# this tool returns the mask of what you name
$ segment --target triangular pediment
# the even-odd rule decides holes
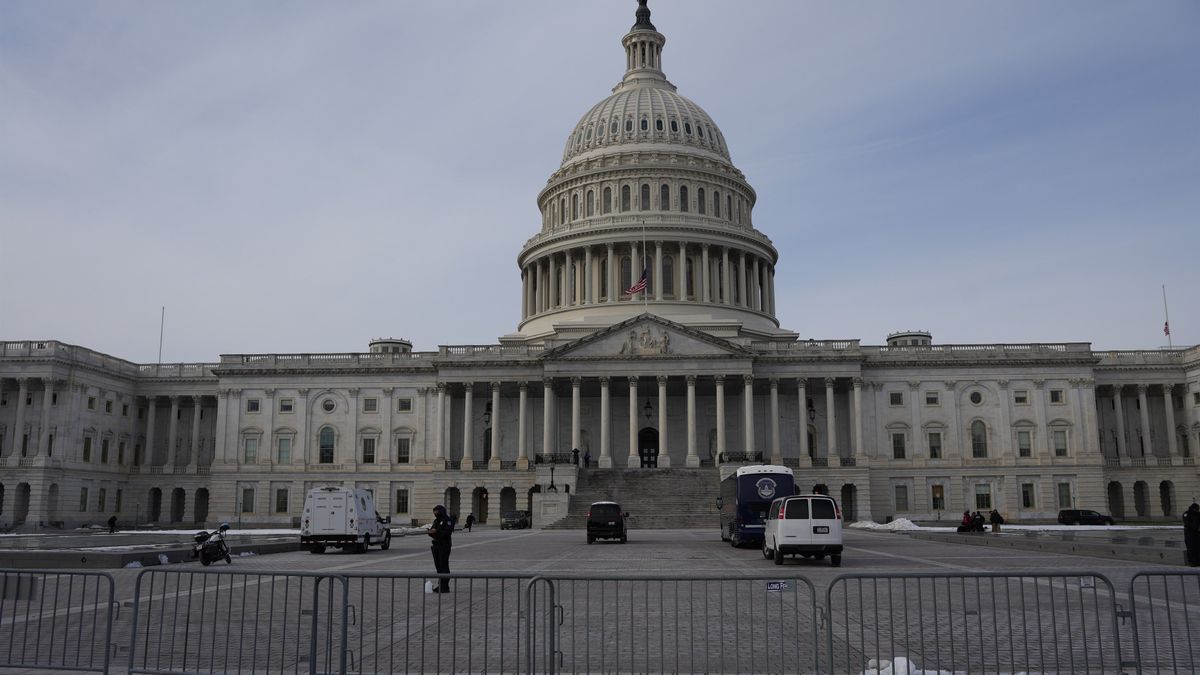
[[[752,354],[739,345],[698,330],[687,327],[651,314],[642,314],[546,352],[543,359],[574,358],[648,358],[729,356],[746,357]]]

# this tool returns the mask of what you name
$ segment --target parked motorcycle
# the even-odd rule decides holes
[[[231,526],[227,523],[223,523],[216,529],[211,532],[205,531],[198,532],[194,537],[195,544],[192,551],[192,559],[199,558],[202,565],[207,566],[223,558],[230,565],[232,561],[229,548],[225,540],[225,533]]]

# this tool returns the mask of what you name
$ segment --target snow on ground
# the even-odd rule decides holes
[[[1123,525],[1108,526],[1102,525],[1066,525],[1056,524],[1034,525],[1012,525],[1006,524],[1001,527],[1002,532],[1105,532],[1159,530],[1177,530],[1175,525]],[[918,525],[905,518],[899,518],[887,523],[877,523],[869,521],[860,521],[849,524],[848,528],[883,531],[956,532],[957,526],[926,526]]]

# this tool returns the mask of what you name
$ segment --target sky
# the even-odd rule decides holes
[[[56,339],[145,364],[158,360],[161,307],[165,307],[162,362],[213,362],[220,354],[365,351],[372,337],[405,337],[420,351],[446,344],[489,344],[515,330],[520,317],[519,248],[541,227],[535,196],[560,164],[563,146],[575,123],[621,79],[625,63],[620,41],[634,21],[635,0],[375,2],[90,2],[7,0],[0,19],[0,340]],[[1090,341],[1098,350],[1165,346],[1162,286],[1166,285],[1174,344],[1200,343],[1200,221],[1200,3],[1186,0],[1141,3],[1101,0],[850,2],[651,0],[652,20],[667,39],[663,57],[666,76],[720,125],[735,163],[758,193],[753,222],[779,249],[776,298],[779,323],[803,337],[880,343],[894,330],[929,329],[937,343]]]

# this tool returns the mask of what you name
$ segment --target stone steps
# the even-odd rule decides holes
[[[586,469],[581,471],[576,491],[571,498],[568,515],[561,520],[548,525],[546,529],[585,529],[588,509],[595,501],[616,501],[630,514],[628,525],[631,529],[719,529],[719,520],[715,500],[719,493],[719,473],[715,468],[639,469]]]

